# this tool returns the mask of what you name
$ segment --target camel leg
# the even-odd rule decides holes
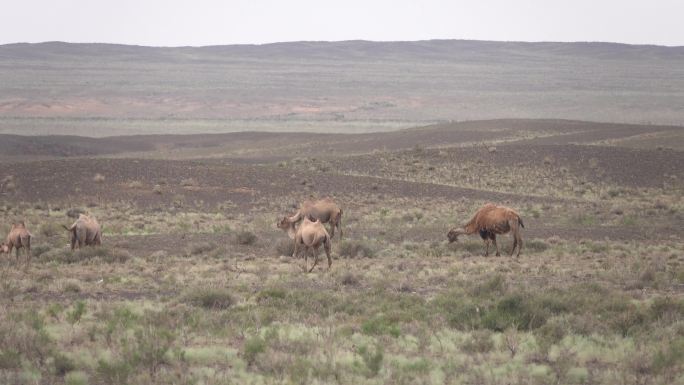
[[[334,237],[335,231],[336,223],[331,220],[330,223],[330,236],[331,238]]]
[[[31,258],[30,238],[31,237],[25,237],[27,238],[22,239],[22,242],[25,248],[26,248],[26,252],[25,252],[27,260],[26,262],[27,266],[30,264]]]
[[[518,242],[520,237],[519,232],[518,222],[516,221],[511,221],[513,220],[509,221],[510,230],[512,235],[513,240],[513,244],[511,249],[510,256],[512,257],[515,251],[516,247],[518,247]]]
[[[500,253],[498,245],[496,241],[496,235],[494,234],[491,235],[491,240],[492,240],[494,245],[496,249],[496,256],[500,256]]]
[[[521,249],[523,244],[522,239],[519,233],[519,231],[517,231],[515,235],[515,238],[517,242],[518,250],[516,257],[519,257],[520,255]]]
[[[312,272],[316,265],[318,261],[318,247],[313,247],[312,250],[313,255],[314,259],[313,265],[309,271],[309,273]]]
[[[488,257],[489,253],[489,239],[485,239],[484,242],[486,251],[485,249],[485,257]]]
[[[30,265],[31,259],[31,255],[30,244],[28,244],[25,246],[26,252],[25,250],[26,258],[26,264],[27,266]]]
[[[331,244],[330,240],[327,240],[324,245],[324,249],[326,253],[328,262],[328,270],[330,270],[332,264],[331,253]]]
[[[294,250],[292,255],[293,256],[291,257],[296,259],[298,255],[298,246],[299,244],[296,239],[294,243]]]
[[[309,252],[308,247],[307,247],[304,254],[305,256],[305,261],[304,272],[306,272],[308,268],[308,256]]]

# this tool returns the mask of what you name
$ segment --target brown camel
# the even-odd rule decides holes
[[[496,256],[500,255],[499,248],[496,239],[496,234],[505,234],[511,231],[513,236],[513,245],[510,256],[512,256],[517,246],[518,250],[516,257],[520,255],[521,249],[523,244],[520,232],[520,228],[524,228],[523,221],[517,212],[505,206],[498,206],[491,203],[487,203],[475,213],[471,220],[467,222],[464,226],[450,230],[448,234],[449,243],[457,241],[458,236],[462,234],[471,235],[469,234],[479,233],[485,244],[486,249],[485,256],[488,256],[489,246],[490,239],[496,248]]]
[[[295,223],[289,220],[285,216],[276,226],[287,232],[290,238],[294,239],[295,243],[293,257],[299,256],[300,247],[304,247],[305,263],[304,271],[307,271],[308,265],[308,255],[310,251],[313,255],[314,261],[308,272],[312,272],[318,261],[318,249],[322,244],[327,255],[328,265],[328,271],[332,266],[331,251],[331,237],[327,232],[320,220],[312,221],[307,217],[304,218],[298,228],[295,228]]]
[[[73,251],[78,243],[79,250],[82,246],[101,245],[101,228],[95,217],[84,214],[80,214],[78,219],[69,227],[63,226],[67,231],[71,232],[71,250]]]
[[[341,227],[341,221],[343,212],[341,208],[335,203],[333,199],[327,197],[319,200],[307,200],[302,203],[299,210],[293,215],[287,218],[287,220],[293,223],[297,223],[304,218],[308,218],[312,221],[320,220],[321,223],[330,223],[330,238],[334,237],[336,226],[339,230],[341,238],[343,234]]]
[[[19,249],[23,247],[26,249],[25,253],[27,257],[27,264],[29,264],[31,259],[31,242],[32,234],[27,229],[24,222],[13,223],[10,231],[4,243],[0,244],[0,252],[3,253],[11,254],[13,248],[16,249],[16,255],[17,263],[19,260]]]

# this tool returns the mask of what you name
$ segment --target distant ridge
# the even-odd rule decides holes
[[[102,54],[121,53],[138,53],[151,50],[156,52],[173,51],[225,53],[259,55],[317,55],[322,53],[343,55],[364,54],[374,57],[391,54],[420,55],[440,55],[461,54],[465,52],[493,53],[511,49],[526,51],[530,54],[541,51],[558,55],[586,55],[600,57],[614,57],[618,55],[634,55],[655,54],[664,57],[684,57],[684,46],[637,45],[607,42],[540,42],[434,39],[436,40],[402,41],[379,41],[357,40],[335,41],[302,41],[255,44],[243,44],[163,47],[106,43],[72,43],[57,41],[37,43],[15,43],[0,45],[0,53],[20,55],[37,49],[45,53],[55,54],[78,53]]]
[[[308,131],[329,132],[332,125],[361,123],[354,132],[375,129],[362,122],[389,122],[382,130],[427,124],[434,121],[498,119],[567,119],[623,123],[684,125],[684,47],[594,42],[559,43],[549,42],[506,42],[463,40],[436,40],[396,42],[353,41],[329,42],[291,42],[256,45],[236,45],[193,47],[150,47],[110,44],[49,42],[33,44],[23,43],[0,45],[0,133],[73,133],[89,135],[88,130],[99,130],[109,134],[158,132],[167,127],[168,133],[223,132],[253,130],[276,131],[286,123]],[[259,122],[259,127],[252,127],[250,122]],[[146,126],[153,120],[154,130]]]

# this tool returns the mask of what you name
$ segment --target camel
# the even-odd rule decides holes
[[[343,232],[341,228],[341,221],[343,212],[341,208],[335,203],[333,199],[327,197],[319,200],[307,200],[302,203],[299,210],[293,215],[287,218],[287,220],[293,223],[297,223],[304,218],[308,218],[312,221],[320,220],[323,223],[330,223],[330,238],[334,237],[336,226],[339,230],[341,238],[343,236]]]
[[[101,245],[101,228],[95,217],[84,214],[80,214],[78,219],[70,227],[64,226],[63,227],[72,234],[71,239],[71,250],[73,251],[78,243],[79,250],[83,245],[87,246],[96,245]]]
[[[308,265],[308,255],[310,250],[314,257],[314,262],[308,272],[312,272],[318,261],[318,249],[322,244],[327,255],[328,265],[328,271],[332,266],[331,251],[331,237],[326,230],[320,220],[312,221],[307,217],[305,217],[299,227],[295,228],[294,222],[285,217],[277,225],[277,227],[287,232],[288,236],[295,241],[294,251],[292,256],[297,257],[300,251],[300,247],[304,247],[305,262],[304,271],[307,271]]]
[[[487,203],[477,211],[470,221],[461,227],[450,230],[448,234],[449,243],[457,241],[458,236],[462,234],[469,235],[477,232],[483,240],[486,248],[484,256],[488,256],[490,239],[496,248],[496,256],[500,256],[499,248],[496,239],[496,234],[505,234],[512,231],[513,239],[513,245],[510,255],[512,256],[517,246],[518,249],[516,257],[519,256],[523,244],[520,232],[520,228],[524,228],[523,221],[517,212],[505,206],[498,206],[491,203]]]
[[[19,260],[19,249],[23,247],[26,249],[25,253],[27,257],[27,264],[29,264],[31,259],[31,242],[32,234],[27,229],[24,222],[13,223],[10,231],[4,243],[0,244],[0,253],[4,253],[11,254],[13,248],[16,248],[16,255],[17,263]]]

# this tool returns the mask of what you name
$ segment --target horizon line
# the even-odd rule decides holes
[[[61,44],[80,45],[102,45],[123,46],[153,48],[204,48],[219,47],[242,46],[251,46],[255,47],[284,44],[293,44],[310,43],[325,44],[358,42],[369,43],[409,43],[432,42],[469,42],[492,43],[533,44],[598,44],[617,45],[639,47],[684,48],[684,45],[669,45],[649,43],[630,43],[607,41],[585,41],[581,40],[573,41],[556,41],[536,40],[532,41],[520,40],[502,40],[470,39],[452,38],[454,39],[436,38],[434,39],[400,40],[380,40],[358,39],[332,40],[303,40],[279,41],[260,43],[234,43],[218,44],[196,45],[151,45],[107,42],[80,42],[56,40],[50,40],[35,42],[13,42],[0,44],[0,47],[14,45],[34,45],[53,44],[57,43]]]

